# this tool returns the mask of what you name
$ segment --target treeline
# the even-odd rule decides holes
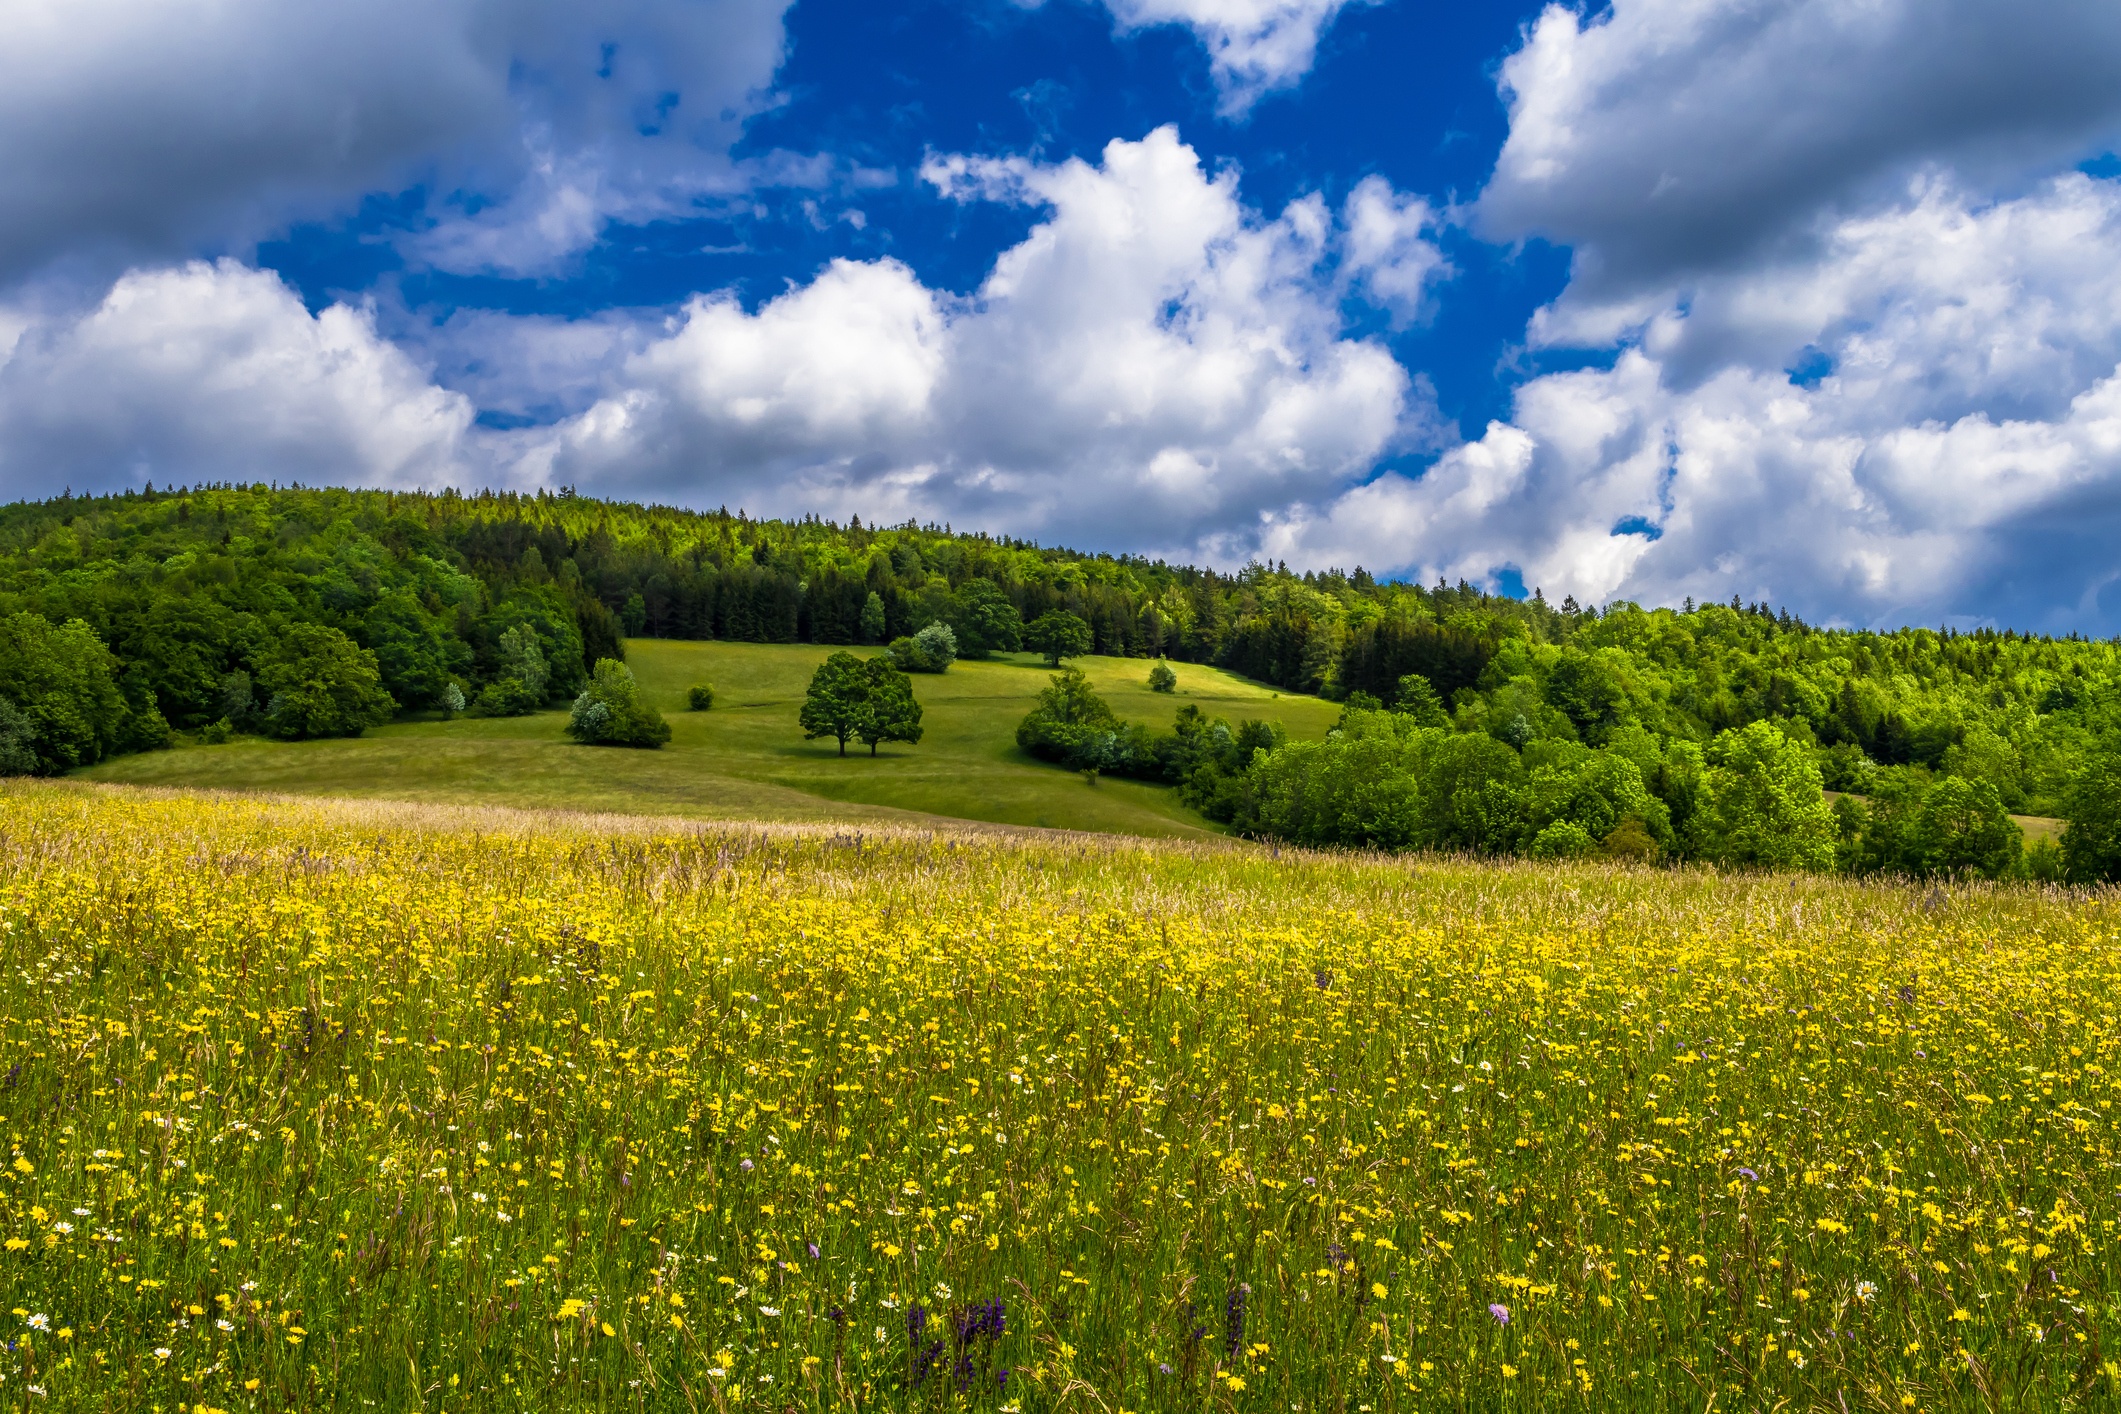
[[[1324,740],[1292,742],[1275,722],[1213,720],[1189,704],[1163,732],[1118,718],[1077,669],[1060,671],[1018,728],[1017,743],[1032,755],[1091,774],[1108,773],[1177,785],[1190,804],[1242,834],[1308,846],[1443,851],[1540,859],[1620,858],[1645,863],[1703,862],[1727,867],[2095,883],[2121,881],[2121,743],[2105,737],[2079,760],[2062,803],[2065,831],[2030,848],[1993,782],[1975,777],[1881,771],[1872,797],[1824,791],[1819,749],[1788,723],[1765,719],[1723,730],[1705,744],[1653,734],[1637,722],[1618,726],[1597,748],[1555,735],[1522,740],[1445,717],[1430,683],[1409,674],[1396,711],[1357,693]]]
[[[2060,814],[2080,764],[2121,717],[2121,656],[2112,642],[1991,632],[1823,630],[1757,604],[1599,607],[1488,595],[1472,587],[1379,582],[1360,569],[1298,575],[1260,564],[1233,574],[1130,557],[1095,556],[936,526],[780,521],[605,502],[566,494],[431,494],[217,485],[0,506],[0,744],[0,756],[50,771],[165,742],[172,731],[258,730],[289,736],[349,731],[402,712],[516,711],[576,697],[598,659],[623,659],[625,635],[849,645],[893,643],[941,623],[966,657],[1019,647],[1027,625],[1064,613],[1088,625],[1090,653],[1211,663],[1275,685],[1405,714],[1423,728],[1500,742],[1536,771],[1569,754],[1641,739],[1707,752],[1721,734],[1765,722],[1807,754],[1827,789],[1882,801],[1919,798],[1942,779],[1985,783],[2010,813]]]

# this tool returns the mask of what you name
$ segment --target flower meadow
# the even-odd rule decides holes
[[[9,1145],[0,1193],[0,1397],[12,1406],[187,1410],[385,1409],[1140,1410],[2093,1409],[2121,1400],[2115,1128],[2121,949],[2112,899],[2019,887],[1907,888],[1825,879],[1335,856],[1059,836],[745,827],[18,785],[0,786],[0,1129]]]

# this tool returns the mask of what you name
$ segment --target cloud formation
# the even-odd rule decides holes
[[[276,276],[223,260],[128,274],[93,308],[62,317],[0,316],[18,331],[0,359],[0,496],[52,495],[65,483],[79,490],[108,489],[140,481],[267,480],[410,487],[458,482],[479,466],[469,442],[475,412],[467,398],[435,386],[423,369],[378,334],[368,312],[340,304],[313,315]]]
[[[1183,548],[1257,524],[1262,509],[1332,493],[1351,483],[1406,433],[1413,411],[1408,375],[1380,345],[1341,337],[1339,262],[1353,259],[1349,277],[1381,281],[1412,302],[1442,261],[1419,241],[1417,208],[1387,189],[1367,188],[1339,219],[1313,196],[1264,221],[1240,204],[1234,172],[1212,177],[1168,127],[1106,148],[1101,165],[942,157],[924,175],[954,200],[1024,202],[1050,212],[965,301],[931,293],[898,263],[838,261],[816,280],[748,314],[726,298],[695,299],[667,334],[630,358],[612,395],[537,441],[529,460],[540,479],[793,510],[949,517],[1003,530],[1135,548]]]
[[[2104,0],[2051,0],[2034,7],[1998,0],[1618,0],[1596,16],[1550,4],[1499,73],[1511,128],[1477,212],[1483,231],[1504,240],[1535,236],[1575,248],[1579,292],[1603,298],[1743,259],[1778,239],[1804,239],[1820,218],[1891,203],[1909,176],[1926,169],[1950,169],[1961,182],[1996,195],[2022,190],[2026,172],[2096,153],[2121,132],[2121,9]]]
[[[93,264],[178,258],[202,248],[234,251],[299,219],[340,215],[368,194],[431,184],[440,225],[419,244],[429,260],[455,268],[537,269],[584,247],[611,217],[636,218],[740,182],[726,153],[782,57],[784,0],[623,0],[590,8],[557,0],[378,0],[359,6],[236,0],[23,0],[0,11],[0,264],[1,283],[66,256]]]
[[[1220,98],[1219,109],[1225,118],[1243,117],[1266,94],[1295,86],[1312,68],[1321,36],[1350,0],[1105,0],[1122,33],[1169,23],[1191,28],[1207,51]]]
[[[1617,335],[1627,341],[1612,368],[1536,377],[1518,391],[1512,418],[1445,456],[1423,478],[1382,477],[1320,512],[1278,525],[1267,544],[1295,559],[1417,566],[1420,573],[1487,579],[1506,564],[1548,591],[1592,600],[1765,597],[1822,617],[1891,622],[1973,614],[2019,623],[2121,622],[2121,573],[2109,550],[2121,528],[2121,183],[2069,174],[2017,199],[1990,203],[1937,179],[1914,184],[1896,209],[1834,223],[1815,255],[1706,278],[1641,322],[1592,307],[1547,327],[1548,337]]]

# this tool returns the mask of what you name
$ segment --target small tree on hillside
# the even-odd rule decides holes
[[[922,738],[922,709],[914,695],[910,677],[898,668],[889,656],[878,655],[861,664],[866,700],[855,734],[876,756],[879,742],[892,741],[915,744]]]
[[[272,735],[288,739],[358,735],[367,727],[390,720],[397,703],[383,690],[374,656],[338,630],[321,624],[289,623],[260,666],[259,682],[269,695],[265,724]]]
[[[883,639],[887,623],[886,610],[882,597],[872,590],[867,597],[859,617],[859,630],[863,644],[873,644]]]
[[[835,652],[815,670],[798,718],[806,739],[836,738],[840,755],[844,758],[846,744],[865,724],[869,694],[869,679],[862,661],[850,652]]]
[[[1024,631],[1024,644],[1032,651],[1039,652],[1047,658],[1049,666],[1058,667],[1063,658],[1084,656],[1092,652],[1093,640],[1090,626],[1080,617],[1062,610],[1052,610],[1040,616]]]
[[[1152,667],[1148,676],[1147,683],[1150,690],[1160,693],[1171,693],[1175,691],[1177,681],[1175,671],[1160,657]]]

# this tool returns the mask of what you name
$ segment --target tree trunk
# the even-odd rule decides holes
[[[839,757],[845,758],[845,746],[846,738],[842,736],[838,738]]]
[[[877,753],[877,742],[873,741],[868,744],[870,744],[872,757],[876,757]]]

